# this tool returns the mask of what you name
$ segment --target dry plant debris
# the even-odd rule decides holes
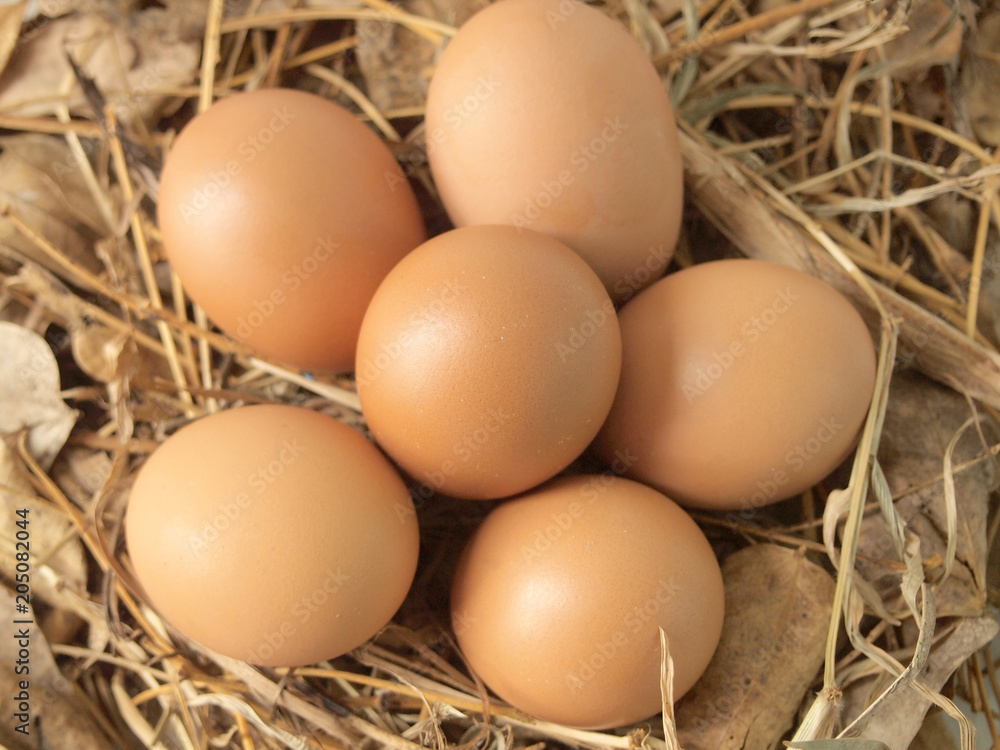
[[[726,611],[721,642],[705,674],[677,706],[678,737],[685,750],[764,750],[776,746],[793,723],[794,715],[822,664],[824,639],[833,603],[834,584],[829,572],[805,558],[804,548],[797,550],[766,543],[747,547],[726,557],[722,570],[726,591]]]
[[[862,309],[880,345],[879,386],[853,463],[803,496],[750,514],[699,515],[726,567],[731,605],[726,639],[707,677],[668,719],[602,734],[538,723],[491,698],[468,672],[447,629],[447,581],[458,546],[484,511],[435,497],[421,504],[424,558],[408,602],[385,632],[352,654],[305,670],[262,670],[205,651],[161,622],[134,584],[121,540],[121,520],[133,472],[167,435],[192,418],[218,409],[273,400],[318,409],[363,429],[351,378],[313,379],[260,360],[209,326],[162,260],[154,214],[158,171],[173,136],[196,111],[232,91],[279,85],[316,91],[352,108],[389,142],[421,197],[431,230],[447,227],[429,177],[421,121],[427,82],[443,45],[479,0],[235,0],[150,2],[45,0],[0,8],[0,384],[1,612],[15,609],[17,510],[28,509],[32,520],[32,734],[13,733],[16,652],[11,638],[0,645],[1,742],[11,748],[518,748],[793,747],[832,750],[926,747],[973,747],[968,722],[949,698],[960,695],[982,714],[994,744],[1000,743],[997,666],[985,646],[996,634],[1000,589],[996,471],[1000,398],[1000,165],[992,149],[999,144],[1000,6],[951,0],[795,0],[599,0],[596,4],[635,33],[669,85],[683,125],[689,208],[677,262],[681,265],[739,253],[800,267],[839,287]],[[800,634],[778,660],[760,658],[789,632]],[[963,734],[946,746],[941,727]]]

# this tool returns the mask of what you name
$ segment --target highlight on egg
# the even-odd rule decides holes
[[[385,457],[362,435],[335,418],[303,408],[283,405],[261,405],[230,409],[195,420],[168,438],[141,467],[130,494],[125,521],[126,542],[134,571],[149,600],[170,624],[189,638],[224,655],[265,666],[298,666],[334,658],[364,643],[385,626],[405,599],[416,568],[419,544],[416,514],[406,486]]]
[[[508,226],[477,226],[457,229],[435,237],[412,252],[390,272],[374,296],[363,321],[358,345],[356,371],[359,400],[373,436],[392,458],[424,488],[466,499],[495,499],[522,492],[549,479],[576,459],[593,439],[611,407],[620,372],[621,344],[615,309],[599,278],[578,255],[553,237]]]

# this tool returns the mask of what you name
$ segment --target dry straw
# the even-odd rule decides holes
[[[952,701],[957,694],[978,710],[996,745],[1000,718],[988,708],[1000,691],[994,656],[981,645],[990,619],[940,600],[948,581],[968,570],[984,604],[1000,604],[997,580],[981,575],[1000,526],[995,506],[976,558],[963,541],[972,508],[986,520],[991,484],[976,495],[962,479],[994,462],[1000,397],[1000,283],[1000,168],[987,134],[973,127],[962,97],[992,58],[978,52],[972,11],[935,0],[871,4],[852,0],[756,1],[606,0],[598,5],[633,30],[670,88],[680,118],[689,200],[688,230],[676,257],[682,265],[736,252],[801,268],[835,285],[862,310],[879,344],[877,386],[849,475],[806,492],[794,511],[743,518],[697,516],[720,550],[763,541],[799,549],[838,574],[820,674],[800,698],[795,721],[772,737],[806,749],[856,746],[813,742],[875,731],[914,733],[928,705],[936,705],[960,729],[963,749],[972,747],[969,720]],[[73,75],[21,102],[0,96],[0,127],[57,141],[80,173],[80,190],[92,214],[79,218],[104,264],[88,263],[15,199],[4,198],[1,219],[11,241],[0,245],[0,314],[26,327],[67,331],[59,352],[92,377],[64,395],[87,412],[54,467],[38,465],[22,434],[9,441],[0,476],[8,500],[32,500],[60,531],[32,562],[44,580],[35,597],[65,684],[45,710],[71,716],[74,728],[49,747],[242,748],[678,748],[673,715],[610,734],[540,723],[495,700],[467,670],[444,623],[446,558],[481,511],[424,507],[427,558],[403,618],[349,657],[305,669],[265,671],[207,651],[164,624],[137,592],[120,538],[123,504],[134,470],[165,436],[189,418],[245,403],[279,401],[319,409],[360,426],[360,408],[350,378],[318,380],[256,358],[241,344],[214,331],[197,307],[190,317],[180,279],[163,267],[153,212],[156,166],[183,120],[162,114],[191,99],[199,112],[235,90],[295,84],[336,98],[374,126],[401,153],[422,155],[420,104],[375,105],[400,93],[349,61],[372,39],[362,28],[395,32],[387,65],[438,51],[455,32],[455,13],[475,8],[475,2],[316,4],[212,1],[203,12],[167,2],[160,23],[199,30],[200,71],[140,83],[120,77],[101,86]],[[901,366],[951,388],[964,412],[937,456],[939,471],[904,483],[880,459]],[[20,24],[23,2],[1,18],[0,50],[8,56],[44,35],[48,18]],[[903,504],[922,492],[940,500],[940,550]],[[74,13],[105,20],[104,33],[129,26],[136,7],[112,2]],[[877,559],[864,544],[873,523],[884,523],[889,544]],[[661,630],[663,696],[670,709],[672,661]],[[891,571],[895,588],[865,578],[864,569],[876,563]],[[57,562],[58,549],[77,544],[82,554],[75,570]],[[963,664],[933,685],[936,654]],[[429,186],[425,159],[408,160],[413,178]],[[136,116],[146,99],[160,102],[157,117]],[[859,685],[866,699],[842,715]],[[419,102],[429,66],[410,92]],[[107,102],[125,93],[126,111]],[[39,4],[59,17],[61,2]]]

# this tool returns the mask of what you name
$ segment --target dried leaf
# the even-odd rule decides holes
[[[101,214],[85,183],[75,158],[65,141],[53,136],[38,134],[21,134],[0,139],[0,203],[7,203],[16,215],[33,230],[59,249],[72,262],[92,272],[99,271],[100,265],[91,247],[101,229],[94,221]],[[5,217],[0,222],[0,242],[12,248],[21,255],[52,269],[52,262]]]
[[[949,511],[942,477],[949,445],[970,415],[969,404],[963,397],[912,372],[895,373],[878,458],[895,501],[895,508],[909,531],[920,538],[923,560],[948,560]],[[935,596],[940,616],[979,615],[985,605],[986,545],[986,518],[989,494],[996,482],[997,472],[989,457],[965,466],[985,453],[977,431],[970,428],[958,441],[953,451],[955,516],[954,523],[955,563],[947,580],[939,585]],[[883,515],[872,515],[864,520],[859,543],[859,569],[888,603],[900,595],[900,568],[893,535]],[[943,561],[925,572],[930,581],[940,581],[946,565]]]
[[[787,743],[787,748],[798,750],[893,750],[887,745],[878,741],[853,738],[804,741]]]
[[[1000,239],[994,234],[989,234],[984,253],[978,315],[978,327],[1000,350]]]
[[[166,91],[190,84],[195,80],[201,58],[207,7],[203,0],[173,0],[164,8],[150,7],[140,13],[130,15],[129,37],[137,52],[137,59],[125,75],[125,81],[115,88],[116,93],[104,92],[115,109],[120,121],[128,124],[136,115],[148,123],[154,123],[181,105],[183,100],[157,92]]]
[[[97,492],[105,488],[112,475],[113,462],[106,452],[77,446],[68,446],[54,467],[51,475],[68,498],[82,507],[87,507]]]
[[[84,372],[97,381],[107,383],[120,378],[124,372],[133,372],[138,364],[134,340],[123,332],[114,332],[106,326],[98,324],[77,326],[72,332],[71,345],[74,359]]]
[[[84,619],[97,623],[97,630],[106,632],[103,613],[97,605],[91,605],[86,588],[88,574],[83,545],[70,520],[49,505],[37,499],[34,490],[10,448],[0,440],[0,539],[14,539],[17,531],[17,510],[27,510],[30,520],[30,551],[32,555],[32,601],[42,600],[52,608],[45,611],[42,627],[51,642],[61,642],[70,638],[80,627]],[[0,573],[10,580],[15,580],[15,561],[14,557],[0,556]]]
[[[44,634],[33,624],[27,625],[15,623],[11,634],[0,640],[0,712],[6,719],[0,723],[0,742],[14,750],[114,750],[121,745],[100,728],[88,710],[90,699],[60,672]],[[21,674],[14,672],[22,652],[19,640],[11,636],[26,628],[30,673]],[[14,612],[15,598],[6,588],[0,586],[0,612]],[[27,697],[28,721],[23,723],[19,717],[22,691]],[[16,619],[35,620],[30,610]],[[19,731],[15,728],[24,723],[26,729]]]
[[[1000,79],[1000,58],[997,53],[1000,48],[1000,10],[995,10],[979,21],[977,33],[971,41],[971,45],[963,71],[966,103],[974,132],[982,143],[994,146],[1000,145]]]
[[[13,539],[16,531],[16,509],[28,509],[31,520],[31,553],[36,560],[35,587],[52,582],[52,588],[73,588],[82,596],[86,596],[87,568],[81,540],[75,536],[72,522],[62,514],[37,498],[33,487],[16,463],[15,456],[6,444],[0,440],[0,497],[3,501],[0,511],[0,537]],[[11,578],[13,561],[0,557],[0,569]],[[42,568],[49,568],[47,574]]]
[[[60,396],[60,374],[54,354],[43,338],[33,332],[12,323],[0,322],[0,435],[8,435],[24,428],[28,429],[27,448],[43,468],[48,468],[64,444],[77,419],[77,412],[67,406]]]
[[[960,750],[958,741],[948,725],[948,717],[943,711],[930,711],[924,721],[919,732],[910,745],[909,750]]]
[[[92,12],[111,19],[121,18],[130,0],[44,0],[38,3],[37,13],[49,18],[57,18],[75,12],[85,11]],[[29,5],[29,16],[35,4]]]
[[[919,81],[925,77],[930,67],[937,65],[956,65],[961,47],[964,29],[955,3],[942,0],[925,0],[914,4],[913,9],[906,19],[907,31],[884,45],[886,58],[892,65],[891,69],[894,76],[904,81]]]
[[[24,17],[27,0],[18,0],[0,7],[0,73],[4,70],[19,38],[22,20]]]
[[[951,676],[971,655],[995,637],[1000,628],[991,615],[956,620],[954,628],[947,636],[934,644],[926,665],[919,678],[921,683],[933,691],[939,691]],[[870,723],[862,733],[865,739],[884,741],[892,750],[906,750],[919,729],[932,702],[911,688],[897,694],[880,709],[878,720]],[[847,724],[862,711],[870,700],[875,678],[857,680],[844,690],[841,724]]]
[[[367,83],[367,95],[380,111],[424,105],[431,73],[440,50],[433,44],[412,31],[390,21],[361,21],[356,28],[358,40],[356,48],[358,63]],[[488,4],[487,0],[406,0],[397,7],[402,10],[457,26]]]
[[[94,116],[73,75],[67,56],[71,57],[115,108],[120,121],[127,124],[138,115],[151,123],[167,100],[167,96],[157,92],[192,82],[200,57],[200,44],[196,28],[190,22],[178,23],[178,14],[171,14],[158,7],[130,15],[128,23],[115,23],[94,13],[64,16],[41,26],[17,47],[0,82],[0,108],[9,114],[28,117],[55,114],[63,101],[73,114]]]
[[[825,639],[833,603],[834,583],[828,572],[807,560],[803,554],[777,545],[759,544],[729,555],[722,566],[726,595],[726,611],[720,644],[704,675],[677,705],[678,738],[687,750],[769,750],[774,747],[793,722],[794,716],[823,662]]]
[[[136,54],[124,30],[94,14],[65,16],[41,26],[17,47],[4,74],[0,79],[0,107],[14,114],[28,117],[48,115],[55,113],[58,98],[73,81],[72,71],[66,58],[71,55],[103,91],[115,90],[119,70],[127,69],[135,62]],[[74,114],[91,114],[78,87],[73,85],[65,102]]]

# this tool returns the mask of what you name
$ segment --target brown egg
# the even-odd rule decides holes
[[[225,655],[267,666],[299,666],[335,657],[367,641],[389,621],[405,597],[415,572],[419,545],[417,521],[408,490],[384,456],[360,434],[334,418],[295,406],[267,405],[233,409],[202,418],[173,434],[142,466],[132,490],[126,517],[126,536],[132,565],[151,602],[175,627],[190,638]]]
[[[466,499],[500,498],[526,490],[554,476],[580,454],[595,436],[613,400],[620,369],[620,340],[614,308],[598,277],[578,255],[548,236],[507,226],[478,226],[454,230],[429,240],[396,266],[377,291],[366,314],[359,339],[356,369],[358,392],[368,424],[379,443],[410,474],[428,488]]]
[[[738,509],[751,513],[756,508],[795,495],[829,474],[849,454],[866,415],[875,382],[875,347],[861,316],[839,292],[809,274],[769,262],[740,259],[702,263],[666,277],[628,303],[620,312],[623,343],[623,373],[614,406],[596,444],[598,453],[634,478],[655,486],[686,505],[712,509]]]
[[[661,708],[659,627],[666,631],[675,668],[674,695],[677,700],[691,687],[709,663],[721,634],[724,605],[721,571],[709,543],[697,525],[674,501],[641,484],[609,475],[565,477],[494,509],[475,533],[464,551],[453,583],[451,605],[453,626],[462,650],[473,670],[506,702],[543,720],[586,728],[608,728],[641,721]]]
[[[266,356],[310,371],[348,371],[353,364],[357,335],[366,306],[381,280],[397,261],[426,238],[416,199],[391,153],[373,132],[346,110],[319,96],[287,89],[272,89],[228,96],[191,121],[179,135],[165,162],[157,208],[166,254],[188,292],[220,328]]]
[[[620,25],[597,10],[574,0],[502,0],[479,12],[463,25],[442,54],[429,87],[426,114],[426,133],[429,163],[444,206],[455,225],[510,224],[550,234],[564,242],[592,265],[616,301],[627,298],[662,274],[673,252],[679,230],[683,196],[682,167],[674,115],[661,78],[637,42]]]

